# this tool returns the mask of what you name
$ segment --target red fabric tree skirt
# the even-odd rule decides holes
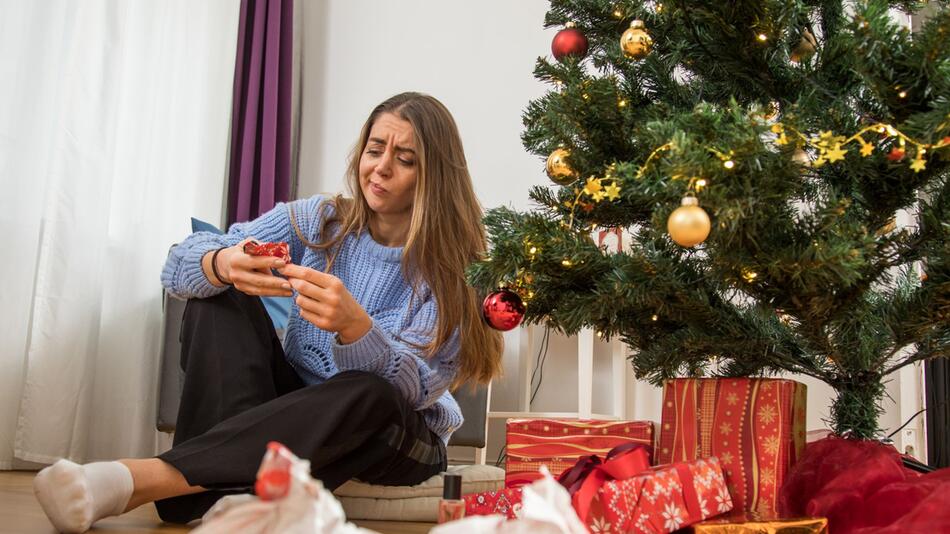
[[[950,532],[950,468],[942,469],[923,475],[904,467],[899,452],[892,447],[876,442],[830,437],[808,444],[804,454],[790,472],[782,489],[779,505],[783,517],[811,516],[828,518],[830,531],[836,534],[882,534],[912,532]]]

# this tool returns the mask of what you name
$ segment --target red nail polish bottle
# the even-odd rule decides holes
[[[453,474],[445,474],[443,478],[444,482],[443,491],[443,498],[439,501],[438,524],[463,518],[465,514],[465,503],[461,496],[461,475]]]

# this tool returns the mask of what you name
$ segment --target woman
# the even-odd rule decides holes
[[[119,514],[153,501],[165,521],[186,522],[200,517],[222,495],[249,491],[268,441],[278,440],[311,463],[313,474],[332,490],[353,477],[372,483],[404,486],[418,483],[446,468],[446,443],[463,418],[448,390],[470,381],[487,382],[500,371],[501,337],[482,323],[476,294],[465,284],[464,268],[485,251],[485,234],[456,125],[447,109],[432,96],[403,92],[376,106],[364,125],[346,172],[351,198],[312,198],[279,205],[254,221],[233,225],[226,236],[195,232],[172,250],[162,274],[162,283],[170,292],[189,298],[182,328],[182,365],[186,373],[173,448],[159,457],[77,465],[64,459],[38,473],[33,485],[38,498],[55,527],[64,532],[84,532],[98,518]],[[296,296],[282,347],[258,295]],[[289,242],[291,261],[245,255],[242,244],[250,239]]]

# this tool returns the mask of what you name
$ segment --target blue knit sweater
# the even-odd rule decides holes
[[[373,320],[372,329],[357,341],[343,346],[336,342],[334,333],[321,330],[300,317],[298,306],[293,303],[284,341],[286,358],[306,384],[319,384],[342,370],[360,370],[374,373],[394,384],[416,410],[421,411],[429,428],[447,444],[452,432],[461,426],[463,419],[458,405],[448,390],[457,372],[459,344],[458,332],[430,358],[414,346],[425,344],[433,335],[437,314],[436,301],[430,290],[424,285],[414,298],[401,266],[402,247],[387,247],[376,243],[366,230],[359,235],[347,235],[330,273],[339,278]],[[200,263],[203,254],[223,246],[231,246],[248,237],[267,242],[289,242],[292,263],[324,272],[327,263],[325,253],[306,247],[298,237],[290,221],[289,210],[293,210],[300,230],[310,242],[319,242],[323,236],[319,235],[322,220],[334,209],[321,195],[287,204],[280,204],[254,221],[234,224],[224,236],[207,232],[196,232],[174,247],[167,260],[161,276],[163,286],[172,293],[184,298],[205,298],[222,292],[226,289],[213,286],[203,273]]]

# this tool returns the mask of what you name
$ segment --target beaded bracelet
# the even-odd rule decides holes
[[[218,254],[227,247],[216,249],[211,258],[212,266],[212,272],[219,282],[228,286],[233,286],[233,283],[225,281],[218,271],[217,266],[216,259]]]

